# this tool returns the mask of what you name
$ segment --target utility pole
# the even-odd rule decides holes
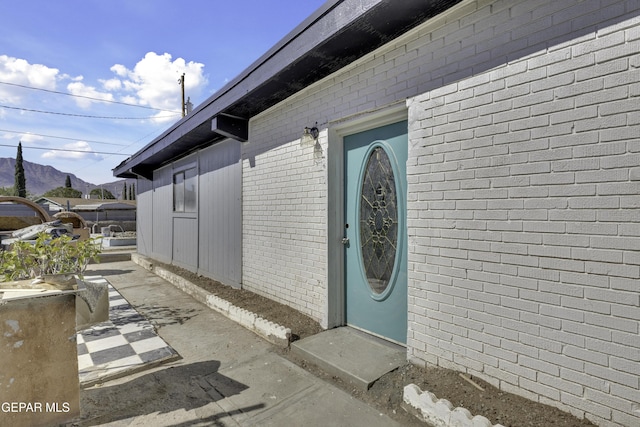
[[[182,117],[185,117],[186,113],[185,94],[185,84],[184,86],[185,78],[185,74],[184,72],[179,80],[179,84],[181,85],[182,95]]]

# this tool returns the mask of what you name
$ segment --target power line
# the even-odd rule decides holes
[[[81,138],[75,138],[56,136],[36,133],[30,132],[22,132],[4,129],[0,129],[0,132],[15,133],[15,134],[28,135],[39,136],[43,137],[59,139],[75,141],[81,140],[87,142],[106,145],[119,146],[125,147],[127,144],[123,144],[111,143],[102,141],[92,140]]]
[[[81,166],[74,170],[74,173],[87,167],[90,167],[95,164],[106,160],[106,158],[101,158],[103,159],[89,159],[89,161],[83,162],[83,166]],[[137,140],[132,142],[124,148],[128,148],[138,143],[142,140],[155,133],[156,133],[155,129],[154,131],[148,133],[148,134],[141,137]]]
[[[36,90],[50,93],[57,94],[79,98],[87,99],[102,102],[134,107],[160,111],[169,112],[173,113],[180,114],[180,113],[174,110],[170,110],[134,104],[111,100],[107,100],[99,98],[92,97],[84,95],[80,95],[64,92],[35,87],[13,83],[0,81],[0,85],[1,84],[23,88],[32,90]]]
[[[97,154],[112,155],[131,156],[131,154],[120,153],[112,152],[90,151],[79,150],[69,149],[60,149],[52,148],[36,147],[24,146],[23,144],[22,149],[31,149],[48,151],[69,152],[89,154]],[[17,148],[17,145],[0,144],[0,146],[6,147]]]
[[[170,115],[165,116],[147,117],[124,117],[102,116],[86,115],[70,113],[66,113],[49,111],[42,110],[30,109],[19,107],[13,107],[4,105],[0,105],[0,108],[4,108],[9,109],[23,111],[57,115],[86,118],[102,119],[119,120],[142,120],[157,119],[168,118],[173,117],[181,113],[177,113]]]

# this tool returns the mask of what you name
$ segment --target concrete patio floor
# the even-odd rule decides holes
[[[134,308],[157,328],[158,335],[180,355],[181,359],[81,390],[81,417],[68,425],[79,426],[101,425],[112,426],[232,426],[270,425],[343,426],[397,426],[397,422],[332,385],[318,378],[279,355],[271,344],[225,317],[215,312],[160,278],[129,261],[91,265],[87,274],[104,276]]]

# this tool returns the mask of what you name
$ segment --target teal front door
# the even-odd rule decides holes
[[[407,331],[407,250],[406,201],[407,122],[404,121],[344,137],[345,181],[345,214],[344,233],[346,324],[401,343],[406,343]]]

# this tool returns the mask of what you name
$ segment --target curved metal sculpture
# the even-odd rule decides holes
[[[22,204],[27,206],[34,210],[40,218],[43,223],[50,222],[51,219],[46,211],[39,205],[27,199],[21,197],[15,196],[0,196],[0,202],[10,202]]]
[[[76,228],[88,228],[87,224],[84,218],[75,212],[65,211],[55,213],[52,218],[61,220],[61,222],[66,223],[71,223]]]

